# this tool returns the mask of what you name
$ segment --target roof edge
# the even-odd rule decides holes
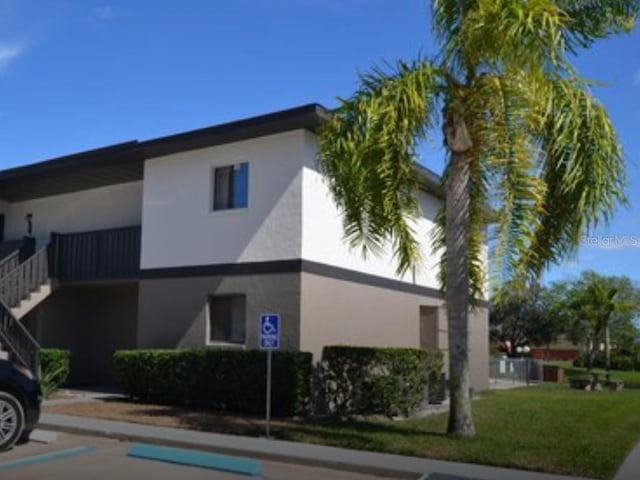
[[[445,200],[445,193],[442,184],[442,177],[435,172],[420,164],[416,163],[416,168],[421,188],[431,194],[442,200]]]
[[[9,169],[0,170],[0,180],[8,180],[34,174],[50,173],[52,171],[72,167],[81,166],[87,162],[91,162],[93,164],[102,162],[107,163],[112,162],[115,158],[120,159],[129,158],[135,151],[139,144],[137,140],[133,140],[108,146],[75,153],[20,166],[7,168]]]
[[[152,158],[164,156],[179,152],[188,151],[280,133],[292,130],[303,129],[316,132],[322,123],[329,119],[329,111],[323,106],[317,103],[312,103],[297,107],[199,129],[162,137],[141,142],[140,147],[143,151],[146,158]]]
[[[316,133],[318,128],[329,116],[328,110],[317,102],[293,108],[203,128],[142,141],[132,140],[107,146],[70,154],[11,168],[0,170],[0,180],[8,180],[36,174],[40,174],[72,167],[93,166],[115,162],[119,160],[152,158],[173,153],[233,142],[296,129],[306,129]]]

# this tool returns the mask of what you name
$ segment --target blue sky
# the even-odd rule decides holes
[[[146,139],[312,102],[335,106],[337,96],[348,96],[356,86],[357,73],[385,60],[408,59],[435,51],[429,31],[427,2],[419,0],[239,0],[128,1],[58,0],[52,3],[33,0],[0,0],[0,169],[132,139]],[[593,233],[589,245],[581,248],[578,257],[552,269],[545,277],[549,280],[570,277],[588,268],[607,274],[625,274],[640,282],[640,47],[640,31],[603,42],[575,62],[585,76],[604,82],[594,93],[605,103],[619,132],[629,163],[629,208],[621,210],[609,227]],[[443,165],[439,147],[427,148],[424,163],[438,172]]]

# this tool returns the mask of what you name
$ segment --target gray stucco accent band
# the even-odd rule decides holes
[[[312,261],[299,259],[273,261],[235,263],[149,269],[142,269],[140,275],[142,279],[149,279],[172,278],[206,276],[226,276],[295,273],[309,273],[337,279],[395,290],[438,298],[443,298],[442,293],[436,289],[369,274]]]
[[[228,276],[297,273],[307,273],[396,291],[426,296],[438,299],[444,299],[442,292],[437,289],[356,271],[318,262],[300,259],[222,264],[142,269],[140,275],[140,279],[151,279],[174,278],[206,276]],[[486,309],[489,303],[485,301],[479,301],[477,305]]]

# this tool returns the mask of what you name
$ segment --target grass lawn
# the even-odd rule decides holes
[[[303,442],[466,462],[606,479],[611,479],[631,448],[640,438],[640,390],[625,390],[618,392],[592,392],[572,390],[565,385],[545,385],[511,390],[485,392],[472,404],[478,433],[474,439],[451,439],[444,435],[446,428],[446,414],[405,421],[365,421],[333,422],[276,420],[272,431],[277,438]],[[151,424],[248,435],[263,435],[262,419],[177,408],[108,401],[101,404],[91,403],[47,407],[45,411],[105,418]]]
[[[439,415],[423,419],[398,422],[353,422],[345,424],[307,424],[281,430],[280,435],[292,440],[458,461],[502,466],[606,479],[612,478],[629,451],[640,437],[640,391],[629,390],[618,392],[588,392],[568,389],[565,385],[545,385],[506,391],[485,392],[474,404],[474,413],[478,435],[472,439],[450,439],[443,435],[446,425],[446,415]]]

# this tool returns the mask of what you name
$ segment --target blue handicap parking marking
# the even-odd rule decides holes
[[[43,454],[31,456],[4,462],[0,462],[0,471],[10,470],[16,468],[44,463],[68,458],[94,452],[97,448],[88,446],[82,446],[80,447],[55,451]]]
[[[260,462],[252,459],[211,453],[195,450],[183,449],[144,444],[133,443],[130,447],[127,454],[128,456],[137,458],[164,462],[188,466],[204,468],[229,472],[251,476],[262,476],[262,467]]]

